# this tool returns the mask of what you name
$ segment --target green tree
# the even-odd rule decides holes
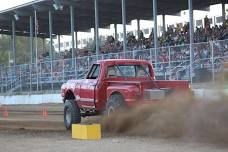
[[[11,46],[9,44],[11,43],[11,39],[10,36],[0,35],[0,65],[7,65],[9,62],[9,57],[11,50]]]
[[[16,64],[21,64],[30,63],[31,54],[29,42],[29,37],[17,36],[16,37]],[[12,45],[12,41],[11,36],[7,35],[0,35],[0,65],[9,65],[9,59],[10,57],[12,61],[13,60]],[[38,56],[44,52],[46,52],[46,50],[48,47],[48,43],[45,39],[44,47],[43,46],[43,40],[40,38],[37,39],[38,52]],[[34,45],[34,50],[33,57],[35,60],[35,42]],[[42,49],[44,48],[44,50]]]

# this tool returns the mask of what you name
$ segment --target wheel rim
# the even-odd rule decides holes
[[[115,111],[115,108],[113,107],[109,107],[108,112],[108,116],[112,115]]]
[[[67,108],[66,110],[66,114],[65,118],[66,116],[66,121],[69,126],[71,123],[71,112],[69,108]]]

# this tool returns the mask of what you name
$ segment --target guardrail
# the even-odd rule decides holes
[[[27,64],[17,65],[14,67],[0,67],[0,85],[1,83],[0,93],[4,94],[5,93],[12,94],[19,93],[30,93],[50,91],[59,90],[62,83],[63,83],[70,79],[78,79],[83,78],[88,70],[92,64],[98,60],[111,59],[124,59],[124,52],[118,52],[116,53],[102,54],[98,56],[95,55],[91,56],[80,57],[73,59],[66,59],[40,62],[37,64]],[[179,79],[190,80],[190,72],[194,73],[194,82],[201,81],[201,77],[200,72],[204,71],[208,75],[210,75],[209,81],[214,80],[217,72],[221,71],[222,66],[223,62],[228,60],[228,40],[221,41],[217,41],[202,43],[193,44],[194,59],[193,66],[193,71],[189,71],[190,63],[190,54],[189,45],[166,47],[155,49],[136,50],[125,52],[125,58],[130,59],[136,59],[147,60],[151,62],[156,68],[156,75],[158,79]],[[155,54],[157,54],[158,63],[155,63]]]

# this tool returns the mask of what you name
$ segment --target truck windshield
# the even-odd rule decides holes
[[[148,65],[114,65],[116,66],[112,66],[108,67],[108,72],[107,76],[110,77],[149,77],[149,69]]]

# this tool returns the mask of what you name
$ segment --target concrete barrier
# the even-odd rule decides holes
[[[227,96],[228,91],[227,89],[223,90],[219,90],[207,89],[194,89],[195,96],[197,99],[201,99],[201,100],[203,99],[205,101],[217,101],[221,100],[224,96],[225,95]]]
[[[0,104],[8,105],[23,104],[34,104],[51,103],[62,103],[62,98],[60,94],[43,94],[39,95],[23,95],[7,96],[0,96]]]
[[[0,96],[0,105],[2,104],[7,105],[24,104],[34,104],[51,103],[62,103],[62,98],[60,94],[42,94],[40,95],[24,95],[6,96]],[[199,99],[203,99],[206,101],[215,101],[220,99],[222,93],[228,93],[228,90],[222,91],[223,90],[218,91],[220,90],[201,89],[194,89],[195,95],[195,97]]]

